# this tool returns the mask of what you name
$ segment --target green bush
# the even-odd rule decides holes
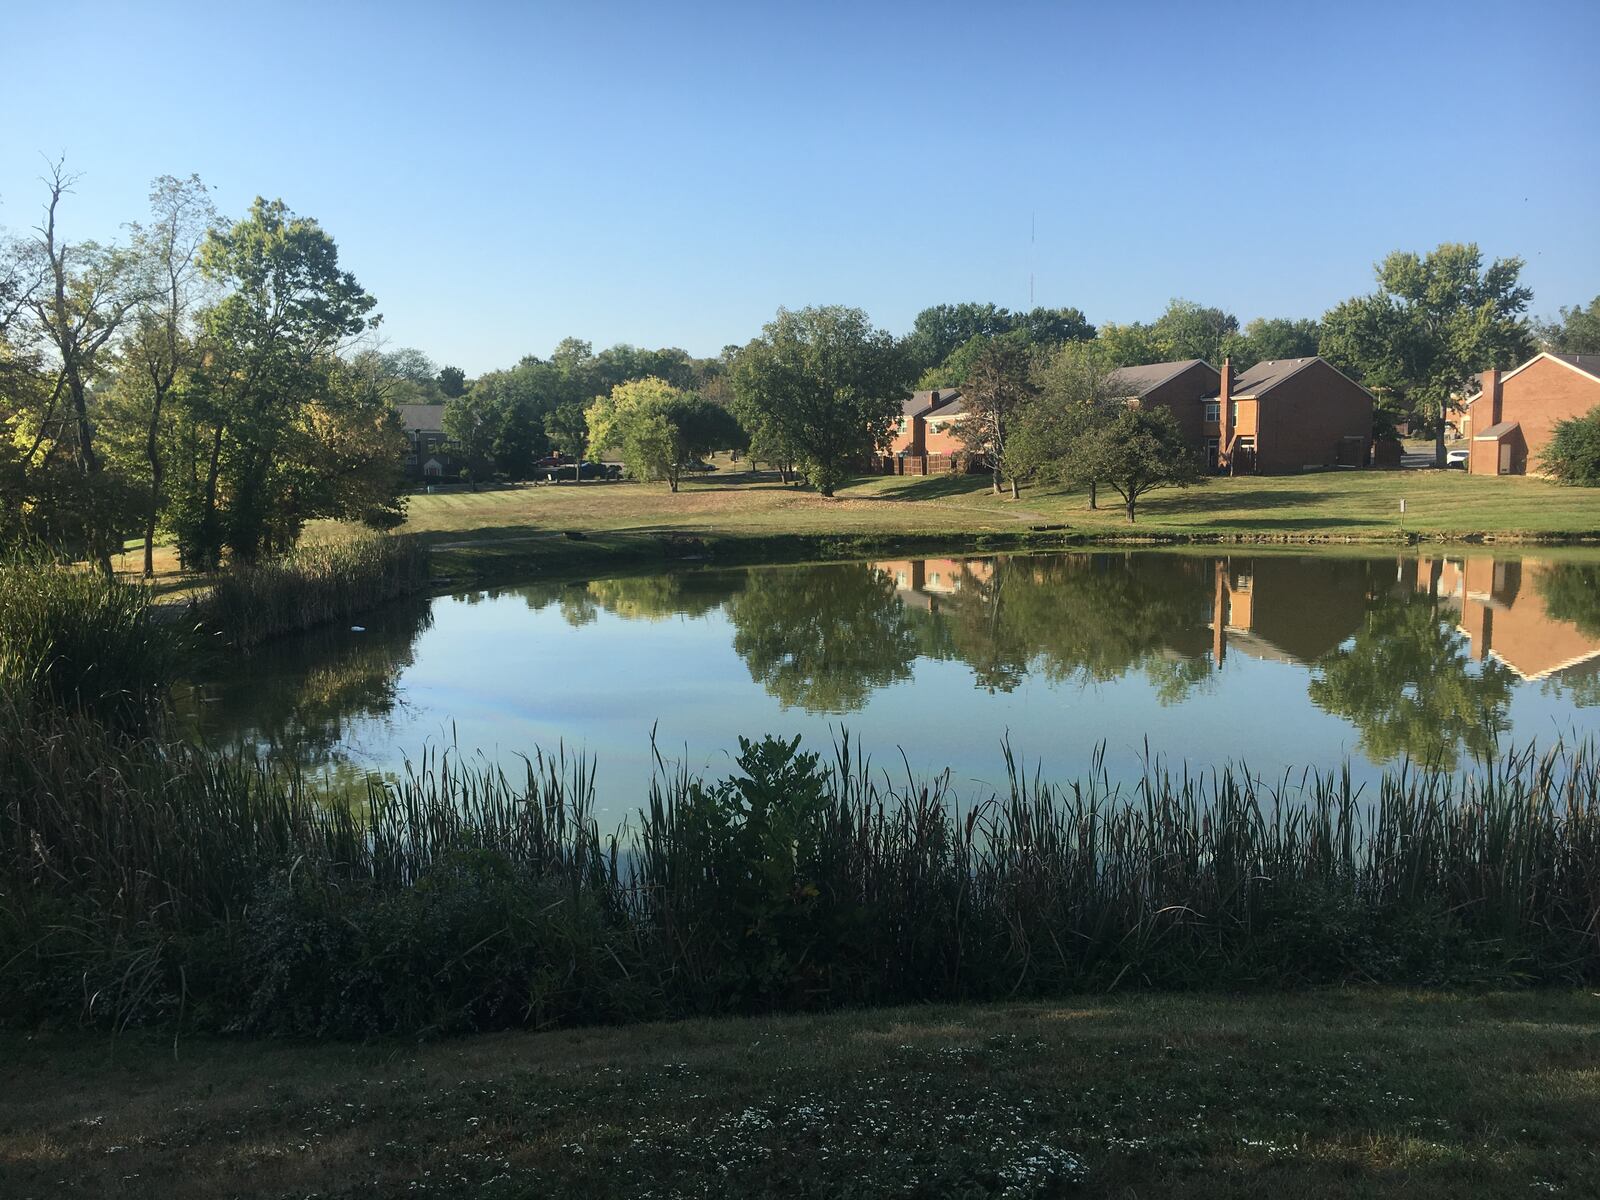
[[[1557,422],[1552,439],[1540,456],[1540,468],[1561,483],[1577,486],[1600,486],[1600,406],[1582,416]]]

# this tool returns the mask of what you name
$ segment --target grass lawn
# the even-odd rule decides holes
[[[1429,537],[1590,540],[1600,538],[1600,489],[1567,489],[1539,479],[1470,477],[1459,471],[1355,471],[1213,480],[1193,489],[1152,492],[1141,504],[1137,524],[1128,526],[1113,493],[1091,512],[1083,494],[1028,487],[1017,501],[993,494],[985,477],[859,477],[831,499],[780,484],[772,474],[750,475],[724,469],[671,492],[665,484],[590,482],[411,495],[405,530],[433,543],[442,575],[594,564],[605,559],[659,559],[659,534],[747,540],[795,537],[956,539],[985,535],[1026,535],[1042,526],[1071,537],[1395,541],[1409,534]],[[158,589],[179,590],[191,582],[178,575],[170,548],[158,552]],[[344,528],[324,521],[307,531],[311,539],[342,536]],[[130,550],[118,564],[127,573],[138,571],[139,553]],[[567,530],[585,534],[583,543],[565,538]]]
[[[1579,990],[1470,996],[1360,990],[1246,997],[1144,995],[993,1007],[925,1008],[482,1037],[430,1045],[320,1046],[204,1040],[173,1043],[143,1036],[0,1035],[0,1195],[10,1198],[83,1195],[136,1197],[437,1195],[466,1197],[841,1196],[1395,1197],[1600,1195],[1600,998]]]

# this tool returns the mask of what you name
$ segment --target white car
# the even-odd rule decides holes
[[[1465,470],[1468,464],[1469,452],[1466,448],[1447,451],[1445,464],[1446,468],[1456,468]]]

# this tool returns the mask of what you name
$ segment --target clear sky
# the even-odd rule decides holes
[[[549,351],[563,335],[708,353],[752,337],[779,306],[848,302],[898,333],[929,303],[984,299],[1015,308],[1037,303],[1080,306],[1093,321],[1153,318],[1174,295],[1225,307],[1241,316],[1311,316],[1372,285],[1372,264],[1390,250],[1476,240],[1488,256],[1522,255],[1540,315],[1600,294],[1600,68],[1595,0],[1512,3],[971,3],[652,4],[103,2],[0,3],[0,224],[18,230],[37,218],[43,157],[63,154],[82,179],[65,215],[70,232],[105,238],[142,213],[151,177],[199,172],[225,213],[241,214],[258,192],[319,220],[338,239],[344,263],[379,300],[386,338],[476,373]]]

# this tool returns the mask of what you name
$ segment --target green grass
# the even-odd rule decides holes
[[[1237,998],[1219,995],[1101,996],[1062,1003],[924,1007],[480,1037],[420,1047],[392,1042],[338,1046],[74,1034],[0,1035],[0,1194],[13,1198],[84,1194],[142,1198],[422,1195],[445,1197],[891,1196],[1370,1197],[1586,1197],[1600,1194],[1600,1000],[1574,990],[1465,995],[1362,989]]]
[[[871,552],[897,548],[897,540],[943,541],[946,549],[1018,546],[1075,540],[1116,539],[1390,542],[1416,538],[1575,541],[1600,539],[1600,489],[1567,489],[1540,479],[1471,477],[1457,471],[1346,471],[1275,477],[1216,479],[1196,488],[1155,492],[1141,502],[1139,521],[1127,526],[1114,494],[1092,512],[1083,494],[1027,487],[1018,501],[993,495],[985,477],[863,477],[830,499],[779,484],[774,477],[725,472],[686,482],[676,495],[664,485],[591,483],[413,496],[405,528],[436,548],[438,570],[445,575],[512,574],[602,561],[618,563],[707,554],[726,560],[811,556],[827,550],[827,538]],[[585,541],[570,541],[567,531],[583,532]]]

